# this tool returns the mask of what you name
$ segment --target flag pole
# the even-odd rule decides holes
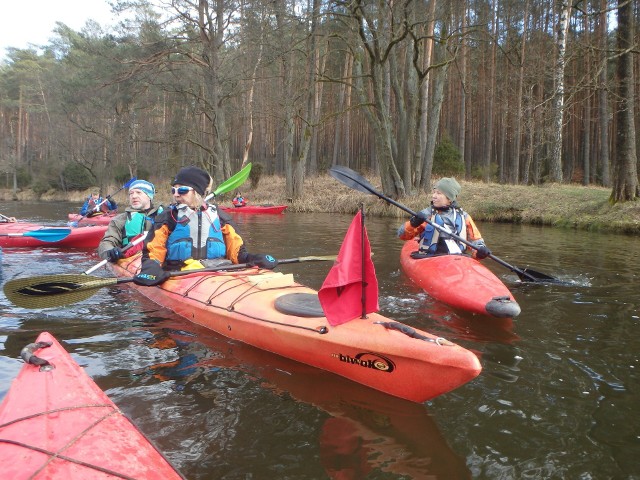
[[[361,274],[362,278],[361,285],[361,300],[362,310],[361,319],[367,319],[366,310],[366,285],[367,285],[365,273],[365,220],[364,205],[362,202],[360,205],[361,219]]]

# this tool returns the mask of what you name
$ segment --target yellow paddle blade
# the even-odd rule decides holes
[[[17,306],[24,308],[34,309],[55,307],[78,302],[94,295],[99,288],[118,284],[118,278],[107,278],[91,276],[83,274],[60,274],[14,279],[5,283],[3,290],[8,300]]]

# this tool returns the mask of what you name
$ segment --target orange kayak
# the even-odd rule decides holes
[[[75,248],[96,248],[104,235],[107,229],[106,225],[101,226],[97,225],[80,227],[76,228],[60,227],[60,232],[67,232],[67,235],[61,235],[62,239],[55,241],[47,241],[45,235],[39,236],[37,231],[42,230],[48,232],[53,232],[58,227],[46,227],[42,225],[22,222],[16,222],[12,223],[0,223],[0,247],[13,248],[38,247]]]
[[[335,327],[329,325],[319,304],[316,291],[295,282],[291,274],[251,268],[232,272],[205,272],[171,278],[159,287],[134,286],[148,298],[193,322],[233,339],[336,374],[394,396],[421,403],[463,385],[477,376],[482,371],[478,358],[469,350],[423,331],[412,328],[375,313],[371,314],[365,319],[358,318]],[[135,256],[111,265],[118,276],[131,277],[139,270],[139,256]]]
[[[112,479],[116,478],[155,479],[178,479],[183,478],[165,458],[127,418],[71,357],[51,334],[42,332],[35,343],[25,347],[22,353],[25,363],[0,406],[0,463],[2,467],[2,479]]]
[[[441,255],[417,259],[411,258],[411,253],[417,250],[417,244],[412,241],[407,241],[401,251],[400,261],[403,271],[432,298],[448,305],[477,314],[501,318],[513,318],[521,313],[520,307],[509,290],[502,281],[480,262],[467,255]]]

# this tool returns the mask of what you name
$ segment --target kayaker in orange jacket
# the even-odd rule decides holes
[[[140,272],[133,279],[136,284],[150,286],[161,284],[170,277],[168,270],[192,269],[207,266],[207,260],[214,261],[218,264],[225,259],[234,264],[245,263],[267,269],[273,269],[278,262],[270,255],[248,253],[240,236],[230,222],[230,218],[215,206],[206,203],[204,199],[212,186],[212,179],[207,172],[197,167],[191,166],[180,169],[172,183],[172,193],[176,203],[172,205],[156,217],[154,227],[145,238]]]
[[[454,178],[444,177],[437,182],[433,189],[431,205],[412,217],[399,228],[397,233],[399,238],[406,241],[418,237],[419,247],[418,253],[426,255],[435,255],[468,253],[479,259],[485,259],[491,252],[486,246],[482,237],[471,216],[457,205],[457,198],[461,190],[461,186]],[[457,241],[429,224],[426,220],[443,227],[474,245],[475,249]]]

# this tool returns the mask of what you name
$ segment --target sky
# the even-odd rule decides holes
[[[46,44],[53,35],[53,30],[57,21],[64,23],[74,30],[80,30],[88,19],[93,19],[103,26],[114,24],[107,0],[3,0],[0,18],[0,59],[6,58],[6,47],[27,48],[31,42],[37,45]]]

